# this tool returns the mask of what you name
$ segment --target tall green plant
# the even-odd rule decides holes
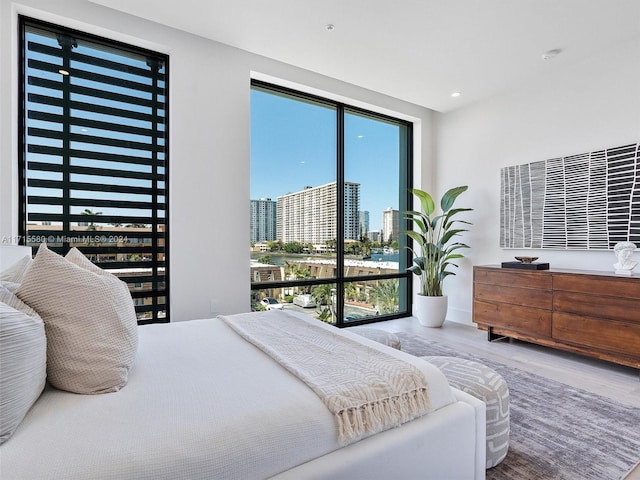
[[[442,286],[444,278],[455,273],[446,269],[450,266],[459,267],[453,261],[465,257],[460,253],[453,253],[459,250],[470,246],[452,240],[468,229],[457,228],[458,224],[471,224],[467,221],[453,218],[462,212],[471,211],[471,208],[452,208],[458,196],[469,188],[465,186],[460,186],[448,190],[442,197],[440,202],[441,214],[436,214],[436,206],[430,194],[420,189],[409,189],[420,201],[422,211],[405,211],[406,219],[410,219],[417,228],[405,232],[413,241],[413,247],[407,247],[414,253],[413,264],[408,270],[419,276],[421,284],[421,294],[427,296],[443,296]]]

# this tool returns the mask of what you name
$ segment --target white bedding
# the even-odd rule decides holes
[[[261,351],[241,338],[218,318],[140,326],[138,355],[127,386],[118,392],[99,395],[79,395],[47,388],[9,441],[0,447],[0,479],[11,479],[244,479],[262,479],[282,474],[282,478],[310,478],[313,470],[322,478],[373,478],[342,476],[360,462],[373,460],[365,442],[380,450],[393,451],[393,444],[384,445],[387,439],[419,438],[418,452],[433,450],[443,465],[434,465],[433,473],[448,467],[438,450],[447,446],[453,458],[449,472],[467,472],[476,478],[483,478],[484,470],[476,457],[483,454],[476,440],[484,421],[484,409],[463,395],[465,402],[455,401],[461,394],[449,388],[445,378],[436,368],[419,359],[383,346],[346,331],[341,333],[411,362],[428,375],[432,407],[437,411],[399,428],[373,436],[351,445],[354,464],[336,462],[341,452],[330,453],[339,449],[333,416],[311,390]],[[440,433],[444,438],[432,438],[433,447],[426,446],[420,425]],[[425,478],[438,478],[423,471]],[[293,468],[291,477],[285,472]]]

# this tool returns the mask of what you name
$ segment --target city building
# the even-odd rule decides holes
[[[258,200],[250,200],[250,242],[263,242],[276,240],[276,219],[277,203],[269,198],[261,198]]]
[[[386,242],[393,241],[397,241],[399,238],[399,211],[393,209],[390,207],[383,212],[382,217],[382,241]]]
[[[366,236],[366,235],[369,230],[369,211],[360,211],[359,214],[359,237],[361,237]]]
[[[366,235],[371,242],[378,242],[381,240],[381,236],[380,231],[368,231],[367,230]]]
[[[314,187],[309,186],[300,191],[277,197],[277,239],[285,243],[296,242],[318,244],[336,240],[337,236],[336,206],[337,202],[336,190],[337,182]],[[360,183],[345,182],[344,219],[344,239],[359,240],[359,225]]]

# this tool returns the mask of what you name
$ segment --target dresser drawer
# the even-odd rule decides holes
[[[629,322],[640,325],[640,300],[621,298],[615,298],[594,294],[588,294],[560,291],[554,291],[553,296],[553,310],[555,311],[609,319]]]
[[[476,267],[474,270],[474,282],[477,283],[504,286],[523,287],[537,289],[552,290],[552,276],[545,272],[536,272],[510,269],[488,268]]]
[[[552,306],[552,294],[551,290],[535,289],[503,285],[499,286],[479,283],[474,284],[474,300],[503,303],[528,307],[539,308],[551,310]]]
[[[636,299],[640,301],[640,278],[632,277],[619,277],[603,276],[581,275],[553,274],[553,291],[564,291],[588,294],[595,294],[605,296],[619,297],[629,299]],[[609,302],[613,301],[610,298]]]
[[[640,359],[640,324],[635,324],[604,319],[558,312],[554,312],[552,334],[555,339],[582,346],[586,346],[609,352],[614,352]]]
[[[547,310],[500,303],[496,303],[479,301],[474,301],[473,307],[474,315],[474,322],[480,325],[484,325],[499,328],[503,328],[519,332],[547,337],[551,337],[551,311]]]

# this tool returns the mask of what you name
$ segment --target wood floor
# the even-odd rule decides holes
[[[422,327],[414,317],[377,323],[371,326],[393,332],[407,332],[441,344],[453,347],[458,346],[468,352],[493,359],[498,362],[609,398],[623,404],[640,408],[640,370],[595,359],[511,339],[488,342],[486,332],[479,330],[475,327],[447,321],[441,328]],[[640,480],[640,465],[627,476],[625,480]]]

